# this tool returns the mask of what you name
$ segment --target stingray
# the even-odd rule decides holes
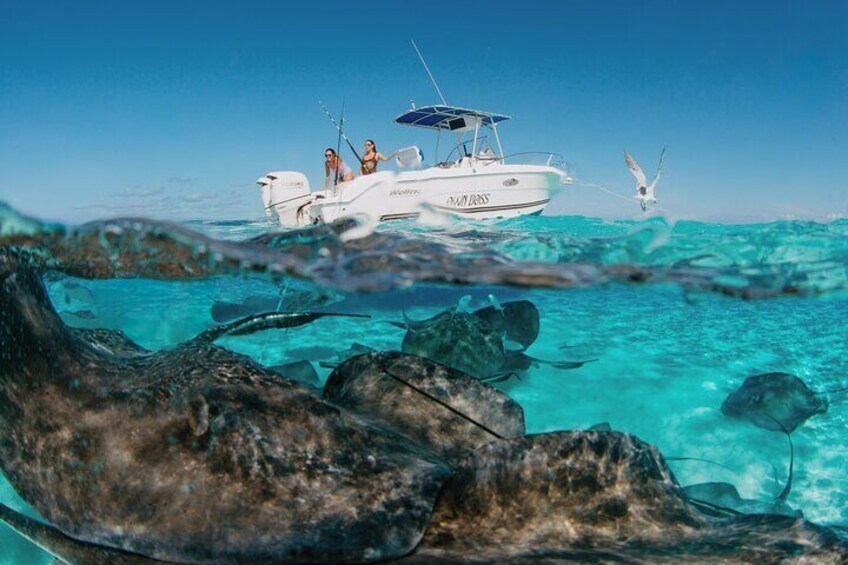
[[[444,311],[428,319],[420,321],[390,322],[394,325],[408,330],[401,345],[404,352],[422,356],[457,369],[489,382],[501,382],[539,364],[546,364],[561,370],[581,368],[586,361],[548,361],[528,355],[524,352],[537,338],[539,331],[539,311],[533,303],[525,300],[513,301],[501,305],[490,295],[492,305],[472,312],[466,311],[469,296],[464,298],[456,308]]]
[[[464,459],[443,487],[425,537],[412,556],[415,563],[444,562],[650,562],[717,562],[805,560],[843,563],[848,555],[848,548],[830,529],[818,527],[801,519],[778,516],[733,516],[716,521],[688,502],[660,453],[634,436],[619,432],[580,431],[546,433],[490,442]]]
[[[722,512],[749,514],[776,514],[790,516],[802,516],[801,512],[790,507],[786,502],[792,488],[794,472],[794,445],[792,441],[790,430],[775,418],[765,413],[765,418],[770,420],[786,435],[790,450],[790,461],[788,475],[786,483],[774,500],[766,502],[742,498],[735,487],[730,483],[713,482],[690,485],[684,488],[684,492],[694,503],[702,505],[702,509],[708,511],[716,511],[720,516]]]
[[[729,471],[733,472],[733,470],[725,465],[711,460],[695,457],[664,456],[665,461],[690,461],[707,463],[721,467]],[[610,423],[608,422],[601,422],[586,428],[587,431],[608,432],[614,431]]]
[[[721,406],[721,412],[730,417],[746,420],[761,428],[773,431],[780,431],[784,428],[790,433],[813,415],[827,412],[828,402],[824,396],[809,389],[801,379],[794,375],[777,372],[757,375],[747,378],[741,387],[729,395]],[[837,389],[829,392],[841,392],[846,389]]]
[[[488,322],[493,328],[500,329],[504,332],[504,338],[520,345],[522,351],[527,349],[537,339],[540,328],[540,315],[536,306],[531,302],[527,300],[510,301],[500,305],[490,296],[493,304],[475,311],[474,315]]]
[[[475,449],[496,439],[524,435],[524,416],[521,407],[503,393],[462,372],[422,357],[396,352],[374,352],[354,357],[342,363],[330,375],[324,388],[324,397],[335,404],[361,413],[369,418],[402,433],[446,459],[456,463]]]
[[[318,375],[314,367],[309,361],[302,360],[268,367],[273,371],[300,383],[311,386],[316,386],[319,382]]]
[[[801,511],[790,507],[785,501],[778,499],[771,501],[763,501],[743,498],[733,484],[722,482],[706,482],[683,487],[684,494],[700,508],[706,512],[720,516],[724,516],[728,514],[772,514],[799,517],[803,515]]]
[[[541,364],[547,365],[560,370],[571,370],[580,368],[586,363],[597,361],[597,359],[590,359],[577,361],[573,360],[569,360],[553,361],[541,359],[528,355],[523,352],[515,352],[509,351],[505,353],[505,360],[499,371],[503,372],[525,371],[532,367],[537,367]]]
[[[154,565],[164,563],[147,557],[107,547],[81,542],[64,534],[56,528],[23,515],[0,503],[0,520],[16,532],[56,558],[55,563],[66,563],[70,565]]]
[[[78,338],[87,342],[91,347],[109,355],[131,357],[136,357],[150,355],[150,351],[140,346],[128,337],[123,331],[119,330],[96,328],[97,329],[79,328],[68,328],[69,331]]]
[[[355,342],[348,349],[335,352],[336,361],[322,361],[318,364],[324,368],[328,368],[333,369],[337,367],[345,361],[353,357],[377,351],[374,348]]]
[[[472,314],[488,323],[493,331],[501,333],[506,341],[516,344],[516,350],[525,350],[537,339],[540,327],[540,317],[537,307],[531,302],[527,300],[519,300],[507,302],[501,305],[490,293],[487,297],[493,304],[475,311]],[[471,295],[465,295],[459,301],[459,306],[454,310],[465,312],[464,307],[469,301]],[[389,322],[393,325],[405,329],[410,328],[410,320],[403,322]]]
[[[281,312],[270,312],[248,316],[230,323],[215,326],[203,332],[193,339],[196,341],[204,341],[211,342],[223,336],[236,336],[245,335],[268,329],[286,329],[301,326],[324,317],[370,318],[370,315],[346,313],[320,312],[299,312],[295,313]]]
[[[406,321],[407,330],[402,343],[402,351],[430,359],[476,377],[484,377],[498,373],[505,360],[505,352],[503,342],[503,328],[492,324],[485,319],[472,313],[457,308],[445,311],[423,321]]]
[[[221,323],[229,322],[236,319],[264,312],[295,312],[322,306],[328,302],[327,297],[314,292],[290,289],[278,296],[256,295],[249,296],[239,303],[220,301],[214,302],[210,312],[214,321]]]
[[[553,432],[490,442],[467,457],[445,484],[426,535],[417,552],[460,550],[482,562],[499,561],[494,555],[539,556],[575,547],[608,547],[625,538],[643,543],[648,542],[659,532],[664,536],[688,532],[703,522],[680,496],[672,475],[656,449],[627,434],[616,432],[576,432]],[[644,516],[649,516],[653,527],[645,528]]]
[[[188,562],[358,561],[396,558],[411,551],[421,539],[439,489],[450,468],[431,451],[390,430],[364,421],[360,416],[325,401],[308,388],[257,365],[248,358],[214,345],[211,341],[233,329],[237,333],[299,322],[306,318],[275,315],[212,329],[170,351],[147,353],[136,351],[115,333],[77,335],[60,321],[37,274],[13,255],[0,252],[0,407],[0,469],[18,493],[51,525],[75,540],[167,561]]]

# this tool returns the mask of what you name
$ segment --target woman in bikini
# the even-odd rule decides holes
[[[335,150],[328,147],[325,151],[325,178],[324,187],[325,189],[336,184],[336,182],[347,182],[353,180],[354,176],[353,172],[349,166],[337,155]],[[336,172],[338,168],[338,176]]]
[[[360,171],[362,175],[368,175],[376,172],[378,161],[385,161],[389,160],[391,156],[388,157],[378,152],[375,144],[373,140],[367,139],[364,144],[365,152],[361,160],[361,166]]]

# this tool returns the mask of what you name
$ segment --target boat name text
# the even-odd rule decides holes
[[[420,190],[412,188],[408,188],[404,189],[394,189],[389,192],[389,196],[416,196],[421,194]]]
[[[475,194],[464,194],[460,196],[452,196],[448,197],[446,204],[449,207],[456,207],[458,208],[485,205],[489,203],[490,193],[479,193]]]

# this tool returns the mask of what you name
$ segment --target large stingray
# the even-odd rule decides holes
[[[337,405],[359,412],[400,432],[443,457],[456,462],[478,447],[499,438],[520,436],[524,434],[524,416],[520,406],[501,392],[464,373],[422,357],[396,352],[363,354],[345,361],[330,374],[324,389],[324,397]]]
[[[629,435],[617,432],[555,432],[490,443],[478,450],[461,464],[456,472],[446,483],[421,548],[445,548],[462,544],[468,552],[482,551],[481,562],[491,550],[515,553],[604,544],[626,538],[647,542],[660,535],[670,535],[699,525],[702,521],[678,494],[677,485],[656,449]],[[647,515],[660,528],[644,528]]]
[[[781,431],[784,427],[789,433],[813,415],[826,412],[829,403],[825,397],[810,390],[802,380],[794,375],[777,372],[757,375],[747,378],[741,387],[729,395],[721,406],[721,410],[726,416],[746,420],[761,428],[774,431]]]
[[[518,300],[504,303],[500,305],[496,303],[473,312],[475,315],[487,321],[493,328],[502,329],[505,338],[520,345],[522,350],[527,349],[537,339],[540,329],[540,316],[537,307],[531,302],[527,300]]]
[[[430,359],[476,377],[483,377],[498,373],[505,360],[505,352],[503,342],[504,328],[470,312],[457,308],[444,311],[428,319],[421,321],[407,321],[406,325],[407,331],[402,342],[402,351]]]
[[[586,361],[548,361],[528,355],[525,351],[538,337],[540,319],[538,309],[531,301],[521,300],[498,304],[491,295],[492,305],[470,312],[464,309],[466,301],[462,299],[458,307],[444,311],[428,319],[394,324],[407,330],[402,347],[404,352],[422,356],[491,382],[499,382],[531,367],[546,364],[561,370],[581,368]]]
[[[490,442],[465,459],[443,487],[427,533],[410,560],[417,563],[446,562],[650,562],[780,562],[797,559],[836,563],[847,562],[848,548],[833,532],[796,518],[777,516],[736,516],[715,520],[689,504],[658,451],[633,436],[617,432],[584,431],[580,432],[556,432]]]
[[[0,503],[0,520],[22,536],[52,555],[58,559],[53,563],[73,565],[156,565],[164,562],[112,548],[81,542],[66,535],[53,526],[34,520]]]
[[[112,334],[79,336],[61,324],[36,273],[8,253],[1,253],[0,266],[0,467],[19,494],[53,525],[72,538],[159,559],[186,562],[356,561],[394,558],[412,550],[424,532],[435,496],[449,469],[429,451],[320,399],[311,390],[262,368],[245,357],[215,346],[210,341],[238,324],[212,330],[171,351],[145,354]],[[262,328],[291,318],[264,317],[247,328]]]

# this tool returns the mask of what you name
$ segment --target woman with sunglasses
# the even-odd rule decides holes
[[[391,156],[388,157],[378,152],[375,144],[373,140],[367,139],[364,144],[365,152],[361,160],[361,166],[360,171],[362,175],[368,175],[376,172],[378,161],[385,161],[389,160]]]
[[[354,174],[351,168],[337,155],[335,150],[328,147],[325,151],[325,178],[324,187],[325,189],[336,184],[336,182],[347,182],[353,180]]]

